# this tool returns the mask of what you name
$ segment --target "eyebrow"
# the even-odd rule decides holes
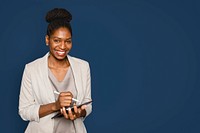
[[[53,39],[57,38],[58,39],[63,39],[61,38],[52,36],[54,37],[52,37]],[[65,40],[69,40],[73,38],[71,36],[70,38],[65,39]]]

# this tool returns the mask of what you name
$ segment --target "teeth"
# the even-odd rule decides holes
[[[64,54],[66,52],[57,52],[60,54]]]

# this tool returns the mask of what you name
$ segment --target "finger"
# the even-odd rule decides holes
[[[75,114],[74,115],[74,120],[77,118]]]
[[[67,101],[62,101],[61,104],[71,104],[72,101],[66,100]]]
[[[70,97],[63,97],[59,99],[60,103],[64,102],[65,103],[71,103],[72,102],[72,98]]]
[[[61,101],[70,100],[71,102],[72,98],[71,96],[63,96],[58,99]]]
[[[78,107],[77,112],[78,117],[80,117],[82,109],[81,111],[81,108],[79,108]]]
[[[70,95],[59,95],[59,99],[63,100],[66,99],[72,99],[72,96]]]
[[[68,91],[69,92],[62,92],[61,91],[60,96],[69,96],[73,97],[72,93]]]
[[[65,92],[71,95],[72,98],[73,96],[73,94],[69,91],[67,92]]]
[[[82,111],[86,109],[87,105],[82,105],[81,108],[79,108],[78,112],[80,115]]]
[[[66,110],[64,106],[62,109],[63,114],[66,119],[69,119],[69,117],[67,113],[66,114]]]
[[[63,111],[61,107],[60,111],[62,115],[63,113]]]
[[[81,110],[85,110],[87,106],[88,105],[82,105],[81,108]]]
[[[71,100],[65,100],[60,102],[60,106],[63,107],[70,106],[72,102]]]
[[[74,112],[77,113],[78,113],[78,109],[75,103],[74,104]]]
[[[59,97],[71,97],[73,96],[69,93],[63,93],[65,92],[61,93],[60,93]]]
[[[68,116],[70,120],[74,120],[75,118],[71,110],[71,108],[69,108],[68,111]]]
[[[68,103],[62,103],[60,104],[61,108],[64,107],[68,107],[72,104]]]

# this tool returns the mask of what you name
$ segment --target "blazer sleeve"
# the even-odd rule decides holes
[[[84,102],[86,102],[92,100],[91,97],[91,76],[89,63],[87,63],[87,68],[86,66],[87,71],[86,76],[87,76],[86,81],[86,89],[84,98]],[[87,105],[86,110],[86,116],[84,117],[87,117],[92,111],[92,104],[88,104],[90,105]]]
[[[28,121],[35,121],[39,122],[39,111],[40,105],[36,104],[34,97],[33,89],[32,86],[33,88],[31,81],[31,76],[30,71],[28,65],[26,65],[24,71],[21,83],[21,87],[19,99],[19,109],[18,107],[19,114],[23,120]]]

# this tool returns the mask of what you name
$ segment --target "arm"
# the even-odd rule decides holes
[[[31,77],[28,66],[26,64],[22,79],[21,85],[21,89],[19,99],[19,114],[23,120],[30,121],[35,121],[39,122],[39,118],[43,117],[54,112],[59,110],[61,107],[65,106],[69,106],[71,102],[72,94],[69,92],[62,93],[60,94],[58,99],[56,102],[47,104],[45,105],[41,105],[36,103],[34,98],[34,94],[32,88]]]
[[[33,93],[31,82],[31,80],[30,76],[31,76],[29,72],[28,66],[26,64],[24,71],[21,83],[21,87],[19,99],[19,114],[23,120],[35,121],[39,122],[39,117],[38,113],[39,111],[40,105],[36,103],[34,98]]]
[[[55,103],[48,103],[50,104],[42,105],[40,106],[39,111],[39,118],[41,118],[45,116],[54,112],[58,111],[60,109],[57,108]]]

